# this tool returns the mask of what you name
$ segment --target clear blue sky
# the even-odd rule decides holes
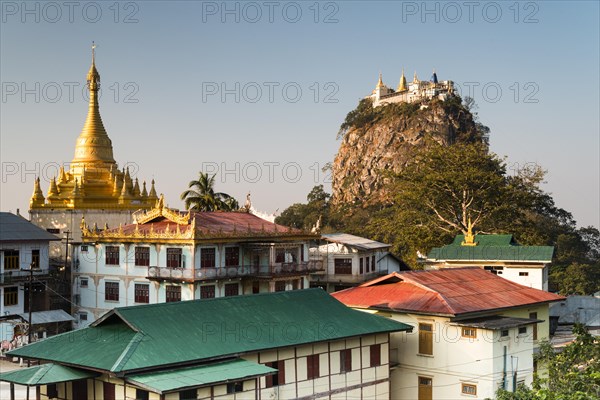
[[[548,170],[546,190],[552,193],[558,205],[572,212],[580,225],[600,226],[599,106],[599,2],[441,2],[391,2],[363,1],[333,2],[112,2],[16,2],[2,1],[0,35],[1,120],[2,210],[27,210],[35,174],[41,174],[44,193],[58,163],[69,163],[88,108],[82,92],[90,62],[90,42],[97,41],[97,66],[103,82],[101,112],[120,166],[129,163],[140,180],[155,178],[170,207],[182,207],[179,195],[200,169],[217,172],[217,188],[243,200],[250,190],[255,208],[269,212],[303,201],[313,185],[328,182],[319,169],[333,158],[339,146],[335,133],[347,113],[374,88],[380,70],[387,85],[396,87],[403,66],[409,79],[416,70],[420,78],[428,80],[435,66],[439,78],[454,80],[466,95],[472,86],[481,121],[491,127],[491,149],[506,158],[511,170],[532,162]]]

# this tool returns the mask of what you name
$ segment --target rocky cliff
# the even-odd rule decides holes
[[[411,155],[416,146],[424,146],[429,139],[447,145],[457,142],[480,140],[480,135],[472,114],[462,105],[459,96],[445,101],[435,100],[417,104],[391,104],[373,108],[370,100],[362,100],[357,108],[349,113],[340,130],[341,144],[332,166],[333,204],[350,203],[361,203],[370,204],[385,201],[390,197],[384,187],[391,173],[398,173],[411,159]]]

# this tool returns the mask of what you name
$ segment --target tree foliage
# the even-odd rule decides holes
[[[314,186],[307,196],[307,204],[296,203],[284,210],[275,220],[276,223],[300,229],[310,230],[317,226],[317,222],[321,227],[329,223],[330,205],[330,199],[331,195],[324,190],[323,185]]]
[[[520,386],[516,392],[510,392],[500,389],[497,394],[497,400],[600,400],[600,339],[591,335],[583,325],[575,325],[573,332],[576,336],[575,341],[557,352],[547,342],[540,344],[540,351],[536,358],[540,367],[548,372],[542,375],[534,375],[534,381],[532,387]]]
[[[200,172],[197,180],[190,181],[188,185],[188,189],[181,194],[180,198],[185,201],[185,208],[189,210],[198,211],[215,211],[219,210],[226,211],[231,211],[239,209],[239,205],[236,199],[225,193],[215,192],[214,188],[215,180],[215,174],[211,177],[206,173]]]

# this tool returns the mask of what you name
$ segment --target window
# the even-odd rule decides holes
[[[286,282],[284,281],[276,281],[275,284],[275,292],[281,292],[286,290]]]
[[[190,390],[186,390],[179,392],[179,400],[195,400],[198,398],[197,395],[197,389],[188,389]]]
[[[537,340],[537,333],[538,335],[537,328],[537,324],[536,322],[533,326],[533,340]],[[537,312],[533,312],[529,314],[529,318],[537,320]]]
[[[60,233],[60,229],[54,228],[47,228],[46,231],[52,234],[58,234]]]
[[[285,248],[276,248],[275,261],[277,263],[281,263],[285,262]]]
[[[149,302],[149,285],[147,284],[138,284],[136,283],[134,287],[134,301],[137,303],[144,303],[148,304]]]
[[[477,329],[469,327],[463,327],[462,330],[462,337],[469,338],[476,338],[477,336]]]
[[[105,282],[105,300],[108,301],[119,301],[119,283],[117,282]]]
[[[4,290],[4,305],[6,306],[10,306],[17,305],[18,303],[18,287],[5,287]]]
[[[433,325],[428,323],[419,323],[419,353],[427,355],[433,355]]]
[[[317,354],[313,355],[307,356],[307,379],[314,379],[320,377],[320,368],[319,355]]]
[[[347,274],[351,275],[352,273],[352,259],[350,258],[337,258],[334,260],[335,274]]]
[[[472,384],[470,384],[462,383],[461,388],[461,393],[463,394],[476,396],[477,394],[477,386]]]
[[[115,392],[115,384],[108,382],[103,382],[103,399],[106,400],[114,400],[116,399]]]
[[[215,285],[209,285],[205,286],[201,286],[200,289],[200,298],[203,299],[211,298],[215,298]]]
[[[507,329],[503,330],[501,330],[501,337],[508,337],[509,335],[509,330]]]
[[[105,250],[106,252],[105,257],[105,261],[106,265],[119,265],[119,247],[117,246],[106,246]]]
[[[230,394],[241,392],[243,391],[243,381],[238,381],[240,382],[236,382],[228,383],[227,386],[227,393]]]
[[[148,247],[135,247],[135,254],[134,265],[137,266],[148,266],[151,264],[149,263],[150,257],[150,248]]]
[[[372,255],[371,268],[372,271],[375,271],[376,267],[375,255]]]
[[[433,396],[432,395],[432,378],[424,377],[418,377],[418,400],[432,400]]]
[[[239,264],[239,247],[226,247],[225,250],[225,266],[238,266]]]
[[[51,399],[53,398],[57,398],[58,396],[58,392],[57,385],[55,384],[48,384],[46,387],[46,396]]]
[[[149,392],[141,389],[136,389],[136,395],[135,399],[138,400],[149,400]]]
[[[87,288],[88,286],[88,278],[80,278],[80,287],[83,288]]]
[[[73,381],[72,384],[72,398],[75,399],[87,399],[88,397],[88,391],[87,382],[86,378],[81,380]]]
[[[529,276],[529,272],[519,272],[519,276]]]
[[[79,320],[82,321],[87,321],[88,319],[88,317],[87,312],[80,312],[79,315]]]
[[[4,269],[7,270],[15,270],[19,269],[19,251],[17,250],[4,250]]]
[[[527,332],[527,327],[525,326],[523,327],[519,327],[518,329],[518,333],[519,335],[524,334],[528,333]]]
[[[487,270],[497,275],[501,275],[503,272],[504,267],[498,266],[484,266],[484,270]]]
[[[180,248],[167,248],[167,262],[166,264],[167,268],[181,268],[182,266],[182,249]]]
[[[239,287],[238,283],[228,283],[230,284],[225,284],[225,295],[226,297],[233,296],[237,296],[239,293]]]
[[[285,384],[285,361],[277,361],[275,362],[266,363],[265,365],[269,367],[277,369],[279,371],[273,375],[266,376],[266,388],[277,386]]]
[[[340,353],[340,372],[343,373],[350,372],[352,369],[352,353],[351,349],[347,349],[345,350],[341,350]]]
[[[370,346],[370,365],[371,367],[375,367],[381,365],[381,345],[379,344],[375,344]]]
[[[32,266],[35,268],[40,268],[40,250],[38,249],[33,249],[32,252]]]
[[[215,248],[202,248],[201,251],[201,268],[212,268],[216,267],[216,253]]]
[[[82,253],[83,252],[88,252],[88,246],[86,245],[81,245],[80,249]]]
[[[363,258],[361,258],[363,257],[359,258],[359,274],[363,274]]]
[[[181,286],[167,285],[165,286],[166,290],[166,302],[176,302],[181,301]]]
[[[370,258],[368,257],[366,257],[365,262],[366,262],[365,267],[366,271],[369,272],[370,272]]]

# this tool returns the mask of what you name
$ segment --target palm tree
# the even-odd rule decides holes
[[[193,180],[189,182],[188,189],[181,194],[180,198],[185,201],[185,205],[186,209],[196,211],[218,211],[216,210],[231,211],[239,209],[239,203],[233,197],[228,194],[214,191],[215,175],[211,177],[206,173],[200,172],[198,180]]]

